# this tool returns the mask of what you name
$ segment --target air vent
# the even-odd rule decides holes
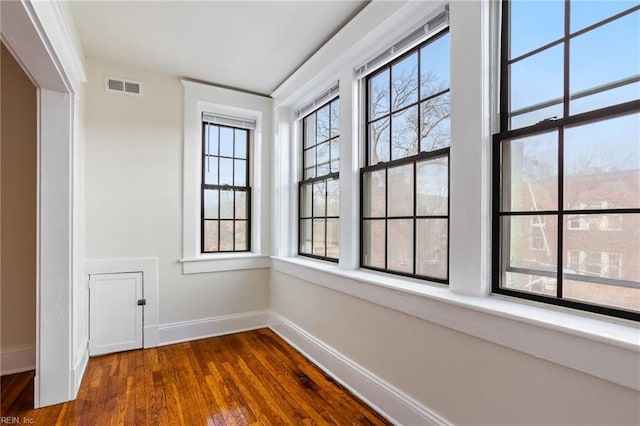
[[[142,84],[139,82],[128,80],[107,77],[106,80],[105,88],[107,92],[125,94],[125,95],[140,96],[142,95]]]

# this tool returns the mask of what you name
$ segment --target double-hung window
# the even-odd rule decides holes
[[[502,1],[502,15],[500,91],[500,128],[493,141],[494,192],[493,211],[493,292],[499,293],[636,320],[640,318],[640,4],[636,2],[543,1]]]
[[[205,120],[203,126],[201,203],[201,253],[226,252],[243,252],[250,251],[250,214],[251,188],[249,184],[249,144],[250,134],[248,129],[232,127],[209,122]]]
[[[339,99],[336,98],[303,118],[302,145],[302,168],[303,178],[299,184],[299,255],[307,256],[337,262],[339,255],[339,149],[340,137],[339,114],[340,106]]]
[[[363,268],[448,283],[450,102],[449,87],[450,83],[449,30],[444,30],[366,77],[366,124],[365,165],[360,171],[361,199],[361,254],[360,264]]]

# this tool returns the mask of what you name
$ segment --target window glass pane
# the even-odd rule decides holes
[[[341,139],[337,138],[331,141],[331,148],[330,153],[332,161],[335,160],[339,159],[340,155],[339,150],[339,146],[340,140]]]
[[[235,191],[235,215],[236,219],[247,219],[247,193],[244,191]]]
[[[305,169],[304,174],[304,179],[314,178],[315,176],[315,171],[316,171],[315,167],[313,167]]]
[[[218,134],[219,126],[207,125],[206,127],[208,131],[208,138],[205,144],[205,154],[212,155],[218,155]]]
[[[574,38],[570,42],[570,88],[572,97],[589,90],[593,90],[640,74],[640,10]],[[570,106],[572,114],[634,100],[640,98],[640,83],[623,85],[614,91],[605,91],[595,96],[582,97],[578,102],[571,102]]]
[[[549,210],[557,208],[558,163],[557,156],[558,150],[557,133],[556,131],[513,140],[502,142],[502,211],[528,211]]]
[[[205,184],[216,185],[218,184],[218,159],[219,158],[215,157],[205,156],[204,168]]]
[[[340,133],[340,104],[339,100],[335,100],[330,104],[331,112],[331,126],[330,137],[332,138],[337,137]]]
[[[323,181],[319,182],[315,182],[313,185],[313,217],[325,216],[326,212],[326,193],[325,195],[326,187],[326,183]]]
[[[330,150],[330,145],[329,141],[321,144],[320,143],[317,147],[317,159],[318,165],[326,166],[329,162]],[[318,173],[318,176],[322,176],[322,174]],[[324,171],[324,166],[323,169]]]
[[[226,191],[222,190],[220,193],[220,219],[232,219],[234,212],[234,191]]]
[[[413,273],[413,242],[414,236],[413,223],[413,219],[392,219],[388,221],[388,236],[387,245],[388,269],[401,272]]]
[[[326,256],[325,245],[325,219],[313,219],[313,254],[319,256]]]
[[[508,58],[514,58],[554,41],[562,37],[564,33],[564,4],[563,0],[542,1],[520,0],[510,2],[511,13],[510,20],[510,41],[511,53]]]
[[[301,192],[300,217],[312,217],[312,212],[311,208],[312,204],[312,184],[306,184],[301,186]]]
[[[403,158],[418,154],[418,106],[414,106],[392,116],[392,160]]]
[[[307,168],[310,168],[316,164],[316,149],[317,148],[313,147],[304,151],[304,160],[305,164],[303,165]]]
[[[339,216],[339,180],[335,179],[327,180],[327,216]]]
[[[369,89],[368,93],[369,111],[369,119],[373,120],[389,113],[390,103],[390,71],[387,67],[386,69],[373,77],[369,79]]]
[[[561,104],[563,93],[563,45],[561,44],[517,62],[511,65],[510,112],[516,112],[520,109],[540,105],[545,102],[554,101]]]
[[[420,104],[421,122],[420,136],[421,140],[420,152],[425,152],[450,146],[450,94],[446,93],[442,95],[424,102]]]
[[[416,274],[431,277],[443,279],[447,279],[448,257],[447,253],[448,237],[448,219],[416,219],[416,242]]]
[[[369,145],[369,165],[374,165],[380,162],[386,162],[390,160],[390,127],[389,125],[390,121],[388,118],[384,118],[369,125],[369,137],[368,141]]]
[[[312,219],[304,219],[300,221],[300,252],[303,253],[310,254],[312,253],[311,249],[312,245]]]
[[[233,156],[234,142],[234,130],[230,128],[226,127],[220,127],[220,156],[231,157]]]
[[[325,164],[318,165],[317,168],[317,177],[320,177],[326,175],[330,173],[330,164],[328,163],[323,163]]]
[[[233,245],[234,241],[234,222],[231,220],[221,220],[220,223],[220,251],[233,251],[234,249]]]
[[[565,218],[564,249],[564,259],[565,265],[563,273],[573,275],[583,275],[597,279],[602,277],[607,285],[606,279],[612,279],[632,281],[640,284],[640,235],[637,231],[640,227],[640,214],[630,214],[617,215],[617,220],[621,215],[620,225],[610,226],[613,215],[587,214],[577,216],[583,226],[577,229],[570,225],[570,220]]]
[[[389,188],[388,199],[389,197],[388,214],[389,217],[398,216],[413,216],[414,190],[413,164],[403,166],[388,168],[388,182]]]
[[[204,190],[204,219],[218,219],[218,190]]]
[[[204,220],[204,243],[203,252],[215,252],[219,250],[218,243],[218,220]]]
[[[305,131],[304,138],[304,147],[307,148],[312,146],[316,144],[316,116],[315,112],[304,119],[304,127]]]
[[[363,220],[363,245],[362,249],[363,255],[363,265],[381,268],[385,268],[385,250],[386,246],[385,235],[385,220]]]
[[[220,158],[220,185],[233,185],[233,160],[225,158]]]
[[[448,88],[450,84],[450,45],[449,32],[424,47],[420,50],[421,94],[421,99],[440,92]]]
[[[329,128],[330,124],[329,109],[329,105],[326,105],[318,110],[316,113],[317,117],[317,143],[325,141],[330,138],[330,130]]]
[[[417,76],[418,68],[418,53],[415,52],[392,66],[391,71],[392,80],[391,83],[391,99],[392,111],[396,111],[399,109],[416,102],[418,97],[418,80]]]
[[[237,251],[248,250],[248,246],[247,241],[248,243],[247,221],[235,221],[235,236],[234,234],[235,241],[235,250]]]
[[[418,216],[437,215],[448,215],[448,161],[447,157],[443,157],[422,161],[417,164],[417,201],[416,212]]]
[[[601,21],[640,4],[637,0],[628,0],[622,1],[608,0],[606,1],[573,1],[571,4],[570,27],[572,33]]]
[[[327,257],[335,258],[339,258],[339,219],[327,219],[327,244],[326,248],[327,252]]]
[[[363,179],[363,190],[362,188],[364,198],[363,209],[363,217],[384,217],[386,212],[385,185],[385,170],[377,170],[379,171],[368,172],[364,174]]]
[[[557,215],[536,215],[534,216],[523,216],[501,217],[502,231],[501,237],[503,242],[502,267],[503,272],[515,272],[511,269],[520,269],[520,273],[537,275],[540,271],[557,272]]]
[[[235,129],[235,157],[240,158],[247,159],[247,131],[239,129]]]
[[[636,311],[640,311],[640,287],[632,287],[612,285],[581,280],[564,278],[563,283],[563,298],[616,308],[631,310]]]
[[[533,273],[526,273],[515,271],[510,272],[506,272],[501,287],[507,289],[544,295],[552,297],[555,297],[557,293],[557,279],[554,277],[546,275],[537,275]]]
[[[640,114],[634,114],[565,129],[564,154],[565,167],[564,190],[565,208],[570,209],[594,208],[594,202],[599,202],[602,208],[640,208]]]
[[[510,122],[509,129],[517,129],[536,124],[546,119],[553,117],[562,117],[563,113],[563,103],[558,103],[548,107],[541,108],[520,110],[520,112],[510,117]]]
[[[234,186],[247,186],[247,177],[246,160],[235,160],[234,176]]]

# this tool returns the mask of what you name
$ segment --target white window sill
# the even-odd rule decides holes
[[[216,272],[269,268],[271,264],[270,256],[251,253],[224,253],[222,254],[213,254],[203,255],[192,258],[180,259],[183,267],[183,274],[190,274]]]
[[[360,270],[343,270],[336,265],[299,258],[272,257],[272,267],[276,270],[294,277],[426,320],[495,343],[590,374],[632,389],[640,391],[640,370],[638,362],[640,355],[640,329],[636,323],[589,314],[583,314],[564,308],[500,296],[476,297],[452,293],[447,286],[391,276]]]

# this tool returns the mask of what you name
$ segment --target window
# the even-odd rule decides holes
[[[567,1],[503,1],[500,97],[500,132],[494,136],[493,292],[639,320],[638,303],[640,295],[640,234],[632,231],[623,236],[607,231],[640,224],[640,68],[640,4],[628,2]],[[622,270],[619,265],[628,256],[634,264]],[[544,226],[534,226],[534,217],[542,217]],[[548,282],[543,288],[533,285],[543,278]],[[526,229],[530,229],[528,248],[526,244]]]
[[[365,148],[365,165],[361,170],[361,267],[444,283],[448,283],[450,101],[449,96],[449,32],[445,30],[366,77],[366,118],[367,132]]]
[[[251,189],[249,185],[249,130],[214,124],[204,121],[203,129],[202,183],[201,187],[202,201],[202,230],[201,249],[202,253],[223,252],[241,252],[250,250],[250,211]]]
[[[548,250],[546,242],[546,237],[544,231],[544,216],[531,216],[531,220],[530,249],[538,251]]]
[[[299,185],[299,254],[337,262],[339,255],[339,147],[340,138],[339,115],[340,106],[339,99],[335,99],[306,116],[303,120],[303,138],[302,168],[303,178]]]

